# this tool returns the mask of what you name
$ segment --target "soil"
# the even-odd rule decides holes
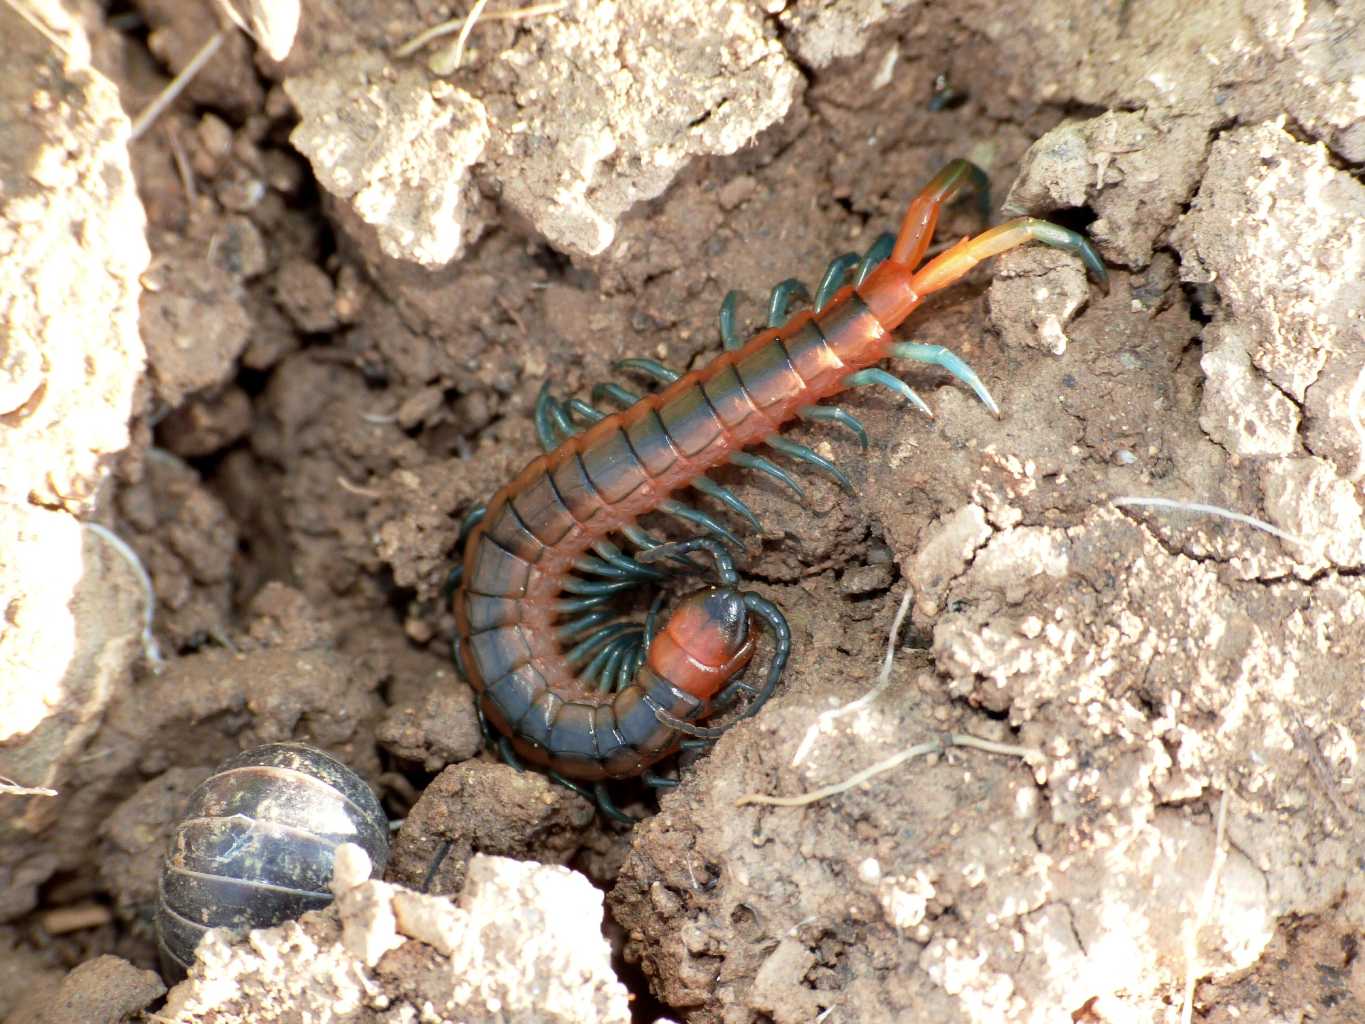
[[[438,0],[303,2],[295,46],[272,57],[235,29],[182,95],[133,141],[128,126],[218,28],[213,5],[152,0],[116,5],[48,1],[0,9],[0,37],[16,40],[1,88],[0,548],[0,779],[57,795],[0,791],[0,1016],[18,1020],[288,1020],[311,1011],[303,966],[328,976],[347,1020],[678,1020],[690,1023],[1100,1021],[1222,1021],[1365,1020],[1365,417],[1365,12],[1323,0],[1252,0],[1231,4],[843,0],[569,3],[556,12],[477,25],[456,67],[451,34],[400,57],[403,42],[464,10]],[[1004,411],[999,419],[945,373],[896,365],[934,411],[931,421],[882,388],[841,398],[872,435],[868,453],[838,429],[801,423],[786,433],[842,466],[857,493],[801,470],[806,502],[759,473],[718,474],[763,522],[738,561],[746,585],[784,608],[794,652],[778,696],[704,754],[684,758],[676,791],[623,786],[616,799],[645,821],[629,830],[604,822],[585,800],[484,750],[469,693],[452,670],[446,586],[462,517],[538,453],[530,413],[540,388],[583,397],[626,355],[693,369],[717,351],[720,300],[737,288],[743,330],[758,329],[769,288],[790,275],[814,282],[836,253],[865,249],[939,168],[963,155],[989,172],[995,217],[1040,215],[1087,233],[1109,267],[1106,295],[1068,254],[1030,247],[1007,254],[924,305],[900,336],[954,349],[981,375]],[[211,950],[163,1007],[152,930],[159,856],[187,793],[229,754],[285,738],[324,746],[369,779],[399,827],[384,883],[353,880],[334,908]],[[998,749],[948,745],[799,807],[737,801],[749,794],[792,797],[841,781],[916,744],[965,733]],[[944,212],[942,240],[981,228],[971,202]],[[892,621],[907,592],[912,603],[879,686]],[[496,961],[482,988],[458,982]]]

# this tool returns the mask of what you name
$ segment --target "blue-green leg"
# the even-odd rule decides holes
[[[845,380],[850,387],[862,387],[874,385],[882,385],[894,391],[929,418],[933,419],[933,413],[927,404],[908,384],[879,368],[868,368],[851,375]]]
[[[774,286],[770,294],[767,310],[766,325],[770,328],[778,328],[785,324],[789,318],[789,308],[793,297],[809,298],[809,293],[804,284],[797,278],[789,278]]]
[[[854,276],[855,287],[862,284],[869,273],[880,263],[890,257],[894,248],[895,240],[895,235],[888,233],[882,233],[869,248],[857,267]]]
[[[970,387],[993,414],[999,417],[1000,409],[980,378],[960,356],[943,346],[904,342],[892,345],[892,352],[895,357],[924,363],[942,368]]]
[[[765,443],[776,451],[813,466],[832,478],[842,489],[851,494],[855,493],[851,480],[831,461],[820,455],[808,447],[779,436],[775,436],[768,439]]]

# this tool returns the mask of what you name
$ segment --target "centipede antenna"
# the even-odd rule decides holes
[[[833,423],[844,427],[855,434],[863,451],[869,450],[870,439],[865,427],[856,417],[837,406],[824,406],[816,405],[800,411],[798,415],[802,420]]]
[[[791,488],[799,500],[804,503],[807,495],[793,476],[779,466],[762,456],[747,452],[740,451],[733,454],[730,458],[731,463],[742,468],[757,470],[775,479]]]
[[[696,725],[679,718],[661,707],[656,706],[654,711],[656,719],[662,724],[676,731],[692,737],[705,740],[709,742],[720,738],[728,730],[729,725],[710,727]],[[688,746],[684,740],[683,747]]]
[[[879,368],[874,367],[862,370],[849,376],[845,381],[849,386],[858,387],[877,385],[884,386],[897,393],[913,406],[930,418],[934,418],[931,409],[917,393],[904,381]]]
[[[757,691],[741,679],[736,678],[731,680],[712,700],[712,707],[715,712],[722,712],[729,708],[741,694],[755,695]]]
[[[966,361],[944,346],[902,342],[891,345],[891,353],[897,358],[910,360],[936,366],[945,370],[972,389],[978,397],[994,415],[1000,416],[1000,409],[983,382]]]
[[[831,461],[825,458],[806,446],[776,435],[766,440],[767,445],[777,451],[814,466],[833,478],[849,495],[855,493],[851,480]]]
[[[768,303],[766,323],[769,328],[778,328],[787,322],[791,300],[798,296],[804,299],[809,299],[809,292],[802,281],[793,277],[783,281],[772,288]]]
[[[740,714],[741,719],[751,717],[759,711],[774,693],[790,655],[791,645],[790,628],[785,617],[778,606],[757,594],[748,591],[743,595],[745,608],[765,621],[774,636],[774,651],[765,682],[755,698]]]
[[[727,293],[721,304],[719,315],[719,331],[724,350],[732,351],[742,347],[743,342],[736,330],[736,308],[740,292],[733,290]]]
[[[634,370],[651,377],[665,384],[670,384],[678,380],[681,375],[656,360],[636,357],[616,361],[612,366],[613,372],[618,372]]]
[[[848,252],[837,257],[830,262],[817,288],[813,304],[816,311],[823,310],[835,294],[843,285],[851,269],[859,264],[860,258],[856,253]]]
[[[692,481],[691,486],[702,493],[717,500],[744,518],[757,530],[762,532],[763,528],[761,523],[749,507],[730,490],[701,475]]]

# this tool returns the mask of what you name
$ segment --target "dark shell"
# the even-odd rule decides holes
[[[331,903],[330,883],[335,847],[348,841],[365,848],[376,876],[382,873],[388,854],[388,822],[372,790],[351,769],[324,752],[300,743],[271,743],[229,758],[191,795],[186,811],[172,836],[161,872],[157,930],[164,971],[168,976],[184,976],[199,941],[210,927],[224,927],[240,932],[274,925]]]

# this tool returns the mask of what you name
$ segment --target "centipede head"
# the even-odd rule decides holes
[[[673,611],[649,649],[649,665],[653,671],[680,689],[702,699],[710,698],[747,665],[754,652],[754,642],[743,594],[731,587],[718,585],[686,596]]]

